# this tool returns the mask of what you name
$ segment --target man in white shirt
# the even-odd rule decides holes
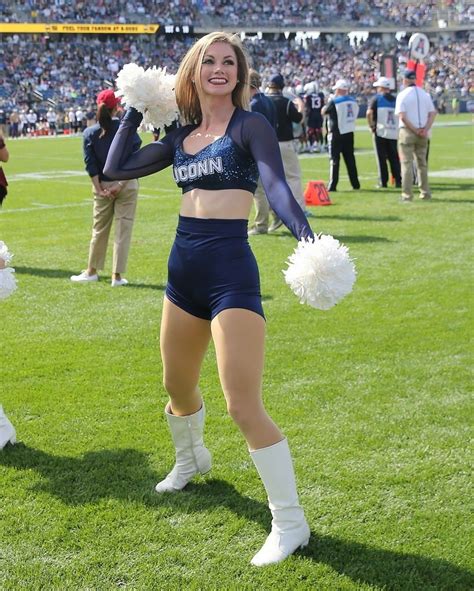
[[[77,127],[76,132],[79,132],[83,131],[84,126],[84,122],[83,121],[85,117],[84,111],[83,111],[81,107],[80,107],[75,111],[76,125]]]
[[[49,129],[49,134],[52,135],[57,135],[57,113],[50,107],[47,112],[46,117],[48,123]]]
[[[436,115],[436,110],[429,94],[416,86],[416,73],[412,70],[406,70],[404,74],[404,90],[397,96],[395,109],[395,113],[399,118],[399,132],[398,145],[401,164],[402,186],[401,201],[411,201],[413,197],[413,160],[416,167],[421,199],[427,200],[432,199],[428,183],[427,165],[426,156],[431,127]]]
[[[29,132],[34,136],[38,119],[37,115],[31,108],[26,115],[26,116],[28,127]]]

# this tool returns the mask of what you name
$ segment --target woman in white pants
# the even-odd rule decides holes
[[[11,256],[4,242],[0,241],[0,300],[6,298],[15,290],[16,286],[13,274],[13,269],[8,266]],[[9,443],[14,444],[16,440],[16,433],[13,426],[5,414],[2,406],[0,403],[0,450],[4,448]],[[4,161],[8,160],[8,155],[2,157],[3,148],[0,148],[0,159]]]

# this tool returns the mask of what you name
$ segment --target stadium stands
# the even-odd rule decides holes
[[[193,25],[197,27],[207,26],[212,29],[226,27],[264,27],[273,26],[279,28],[294,26],[316,27],[345,23],[352,26],[374,27],[392,25],[407,27],[430,26],[443,16],[449,20],[461,24],[474,23],[474,7],[469,0],[427,0],[420,2],[401,0],[337,0],[317,3],[311,0],[293,0],[289,3],[276,0],[255,0],[236,3],[232,0],[100,0],[94,2],[59,0],[52,2],[45,0],[4,0],[0,4],[0,17],[5,22],[67,22],[96,23],[113,22],[117,23],[156,22],[163,24]]]
[[[245,14],[245,30],[255,32],[247,34],[245,42],[254,65],[267,80],[275,71],[281,71],[292,85],[317,80],[322,90],[328,93],[336,79],[343,77],[351,81],[353,91],[363,105],[373,93],[372,83],[377,73],[380,55],[385,52],[395,54],[401,69],[408,59],[408,37],[375,29],[367,38],[351,38],[345,33],[329,31],[316,38],[306,38],[283,32],[257,33],[258,22],[291,25],[304,21],[332,23],[335,19],[353,26],[370,25],[376,27],[381,19],[404,26],[409,24],[418,25],[433,21],[441,10],[456,12],[458,20],[474,18],[473,7],[464,0],[428,0],[425,4],[386,0],[349,0],[315,4],[306,0],[293,0],[289,3],[262,0],[241,4],[237,15],[231,0],[160,1],[156,0],[102,0],[92,3],[58,0],[53,3],[42,0],[0,1],[0,14],[5,22],[136,22],[140,20],[149,22],[214,23],[209,29],[216,29],[222,24],[237,26]],[[89,102],[97,90],[112,81],[124,63],[134,62],[144,66],[161,65],[174,72],[180,59],[194,39],[193,35],[116,35],[2,34],[0,48],[0,107],[4,110],[36,108],[41,115],[54,100],[56,110],[65,111],[71,104],[93,109]],[[471,40],[474,33],[460,27],[458,32],[431,34],[432,46],[427,65],[426,87],[436,99],[441,98],[447,103],[451,97],[467,98],[473,89]]]

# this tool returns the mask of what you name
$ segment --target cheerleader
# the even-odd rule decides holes
[[[181,62],[175,82],[176,99],[184,126],[137,151],[133,151],[133,139],[143,117],[134,109],[128,110],[112,143],[104,170],[108,177],[119,180],[142,177],[172,166],[174,179],[182,191],[178,228],[168,265],[168,279],[163,307],[160,341],[164,372],[164,385],[170,398],[165,411],[176,453],[176,463],[167,477],[155,486],[158,494],[180,491],[196,475],[211,470],[211,455],[203,440],[205,409],[198,384],[201,365],[211,338],[214,343],[220,380],[229,413],[246,439],[250,454],[266,490],[273,519],[271,531],[263,546],[251,561],[256,567],[276,563],[308,544],[310,531],[298,498],[292,461],[287,440],[266,411],[262,399],[262,377],[264,360],[265,319],[262,306],[258,267],[247,238],[247,224],[259,175],[272,208],[297,239],[315,237],[307,220],[286,182],[277,137],[272,127],[262,115],[247,111],[249,100],[249,67],[240,39],[225,33],[211,33],[198,40]]]

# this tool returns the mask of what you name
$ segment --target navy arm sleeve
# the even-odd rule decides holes
[[[90,177],[98,176],[100,172],[100,165],[95,154],[92,144],[92,135],[88,134],[87,136],[84,136],[83,143],[83,152],[84,156],[85,168]]]
[[[134,152],[136,131],[142,120],[142,115],[132,107],[126,113],[114,138],[109,151],[104,169],[105,175],[115,180],[127,180],[146,176],[162,170],[172,164],[174,151],[172,137],[175,131],[168,135],[161,141],[151,143]]]
[[[263,116],[253,112],[246,120],[242,130],[242,140],[256,162],[264,189],[271,207],[291,232],[296,239],[307,238],[314,238],[313,232],[300,206],[293,195],[286,180],[279,145],[275,131]]]

